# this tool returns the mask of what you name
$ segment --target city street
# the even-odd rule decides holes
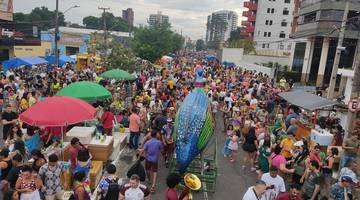
[[[238,1],[218,0],[186,1],[133,0],[129,1],[51,0],[26,1],[22,0],[0,0],[0,105],[1,111],[0,136],[0,200],[46,200],[50,199],[105,200],[190,200],[220,200],[304,200],[311,199],[360,200],[360,0],[250,0]]]
[[[217,117],[217,125],[215,135],[218,141],[217,144],[218,153],[217,151],[218,173],[216,189],[216,193],[208,193],[208,200],[229,199],[240,199],[246,191],[248,187],[253,185],[256,181],[257,174],[254,172],[250,172],[250,169],[242,170],[241,165],[242,167],[242,159],[245,154],[241,149],[239,151],[237,158],[239,160],[234,163],[230,163],[228,158],[224,158],[221,151],[223,147],[225,135],[223,129],[223,122],[222,118],[219,114]],[[160,173],[158,179],[159,180],[157,191],[152,197],[154,199],[163,199],[165,194],[166,186],[166,176],[168,175],[168,171],[162,161],[160,169]],[[195,199],[202,199],[206,200],[204,194],[200,192],[193,192]]]

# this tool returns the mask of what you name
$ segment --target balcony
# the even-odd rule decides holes
[[[257,10],[257,4],[253,2],[244,2],[244,7],[249,9],[250,10]]]
[[[248,17],[248,21],[251,22],[255,22],[256,20],[256,16],[254,15],[248,15],[250,16],[246,16]]]
[[[255,30],[255,26],[248,26],[248,28],[247,26],[245,30],[249,33],[253,33]]]
[[[245,36],[249,37],[249,33],[245,30],[241,30],[240,34],[241,36]]]
[[[250,12],[248,11],[243,11],[242,16],[244,17],[248,17],[250,14]]]
[[[241,24],[243,26],[250,26],[250,22],[246,21],[242,21]]]

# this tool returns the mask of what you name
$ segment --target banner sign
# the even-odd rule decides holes
[[[40,46],[41,44],[41,35],[40,31],[37,26],[30,23],[5,22],[0,22],[0,44],[5,45],[14,46],[18,45],[19,46]]]

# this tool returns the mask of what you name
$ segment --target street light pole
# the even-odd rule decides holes
[[[59,15],[59,0],[56,0],[55,21],[55,36],[54,51],[55,61],[54,63],[56,67],[58,66],[59,62],[59,52],[58,47],[59,29],[59,17],[63,15],[70,10],[74,8],[77,8],[81,6],[75,5],[69,8],[62,13],[62,15]]]
[[[340,29],[339,30],[339,35],[338,44],[336,50],[335,59],[334,57],[334,62],[332,70],[331,77],[328,90],[327,98],[329,99],[333,99],[337,75],[338,68],[340,60],[341,52],[342,52],[342,48],[344,37],[346,24],[349,11],[349,4],[350,4],[349,0],[346,0],[345,9],[344,8],[344,13]]]
[[[106,19],[106,11],[111,9],[108,7],[98,7],[99,10],[103,10],[103,14],[102,15],[103,19],[104,39],[105,48],[104,55],[104,60],[106,64],[107,56],[107,52],[108,48],[107,43],[107,34]]]
[[[55,62],[54,62],[56,67],[58,67],[59,56],[58,45],[58,41],[59,27],[58,23],[59,17],[59,9],[58,11],[59,4],[59,0],[56,0],[55,20],[55,43],[54,45],[55,49],[54,47]]]

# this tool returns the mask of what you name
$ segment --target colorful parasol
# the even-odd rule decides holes
[[[42,101],[37,103],[21,114],[20,115],[20,120],[32,126],[57,127],[62,127],[67,126],[72,124],[76,124],[84,121],[94,119],[96,111],[94,107],[82,100],[70,97],[63,96],[61,97],[49,97]]]
[[[90,102],[98,100],[103,100],[112,98],[111,94],[107,89],[100,85],[96,83],[87,81],[83,81],[79,82],[76,82],[69,85],[57,92],[55,96],[67,96],[76,98],[81,99],[85,101]]]
[[[126,71],[118,69],[114,69],[105,72],[100,75],[100,77],[106,78],[109,79],[122,80],[126,80],[131,81],[136,79],[137,78]]]

